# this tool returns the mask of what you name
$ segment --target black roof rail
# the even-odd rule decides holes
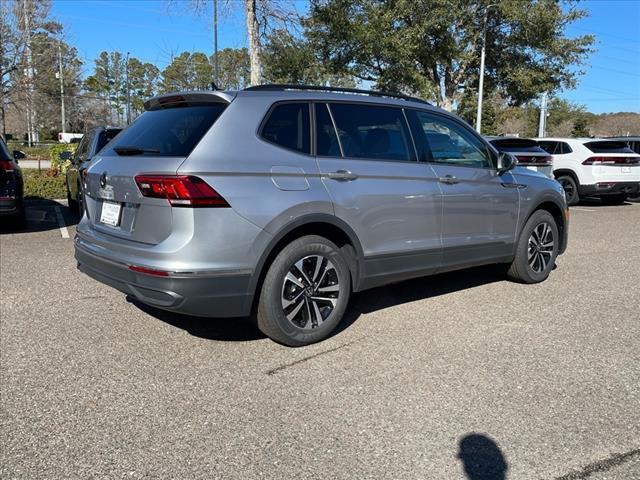
[[[414,97],[398,93],[386,92],[343,87],[334,87],[307,85],[294,84],[264,84],[245,88],[244,91],[278,91],[291,90],[316,91],[333,92],[359,94],[381,97],[387,97],[401,99],[431,105],[431,103],[417,97]]]

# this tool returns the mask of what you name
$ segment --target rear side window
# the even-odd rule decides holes
[[[287,103],[276,105],[271,111],[261,130],[261,136],[266,140],[282,147],[308,154],[310,153],[310,116],[308,103]]]
[[[556,152],[562,154],[567,154],[572,153],[572,150],[568,143],[564,142],[559,142],[559,152]]]
[[[164,157],[183,157],[188,156],[225,109],[227,104],[211,104],[179,106],[174,104],[160,109],[147,111],[139,117],[112,142],[107,145],[106,154],[115,154],[114,148],[133,147],[146,151],[141,154]]]
[[[96,153],[100,151],[103,147],[117,135],[121,131],[118,129],[111,129],[109,130],[104,130],[100,132],[98,138],[96,148]]]
[[[352,104],[335,103],[329,105],[335,122],[342,150],[345,157],[376,159],[394,161],[411,161],[413,158],[408,128],[402,110],[397,108]]]
[[[552,154],[560,153],[555,151],[558,149],[559,143],[560,142],[545,141],[538,141],[539,145],[548,153],[554,155]]]
[[[596,142],[588,142],[584,144],[588,149],[594,153],[634,153],[627,145],[625,142],[615,141],[598,141]]]

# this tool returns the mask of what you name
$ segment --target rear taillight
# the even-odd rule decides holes
[[[0,171],[10,173],[14,171],[14,169],[13,165],[11,161],[4,160],[0,160]]]
[[[203,180],[195,176],[142,175],[137,175],[135,179],[139,189],[143,196],[153,198],[162,198],[167,199],[172,206],[179,207],[213,207],[224,208],[229,207],[228,202]]]
[[[636,165],[640,164],[640,158],[636,157],[616,157],[594,156],[596,157],[591,157],[582,162],[583,165]]]
[[[548,166],[552,164],[552,156],[545,156],[541,157],[537,156],[517,156],[518,163],[523,165],[538,166]]]
[[[127,268],[132,271],[149,275],[158,276],[162,276],[164,277],[169,276],[169,272],[167,271],[158,270],[139,266],[131,265]]]

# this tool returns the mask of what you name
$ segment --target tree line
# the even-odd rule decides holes
[[[474,123],[480,75],[480,51],[485,50],[483,134],[508,133],[535,135],[538,96],[544,91],[553,94],[575,86],[594,43],[593,35],[567,37],[565,28],[587,14],[573,3],[556,0],[521,0],[497,2],[490,0],[311,0],[304,15],[298,13],[292,0],[189,0],[194,15],[210,15],[219,7],[223,14],[219,21],[225,22],[224,9],[242,8],[245,16],[248,48],[226,48],[216,52],[184,51],[173,56],[163,68],[123,51],[103,51],[91,63],[91,73],[83,79],[82,68],[85,63],[74,46],[65,41],[63,26],[49,19],[50,0],[0,0],[0,105],[3,135],[10,133],[21,137],[24,131],[34,140],[51,138],[56,131],[84,131],[97,124],[125,124],[143,111],[143,101],[154,95],[173,91],[211,89],[213,81],[220,89],[240,89],[257,83],[294,83],[371,88],[401,92],[425,98],[446,109],[454,110],[469,122]],[[551,100],[549,128],[584,134],[591,119],[584,108],[556,98]],[[64,126],[62,116],[63,101],[65,111]]]

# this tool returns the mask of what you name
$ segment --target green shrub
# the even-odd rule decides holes
[[[65,199],[66,197],[65,175],[53,170],[39,172],[35,169],[23,169],[24,191],[25,198]]]
[[[56,171],[64,174],[70,163],[70,160],[64,160],[59,156],[64,152],[70,152],[72,156],[75,151],[77,144],[56,144],[49,147],[51,163],[51,168]]]

